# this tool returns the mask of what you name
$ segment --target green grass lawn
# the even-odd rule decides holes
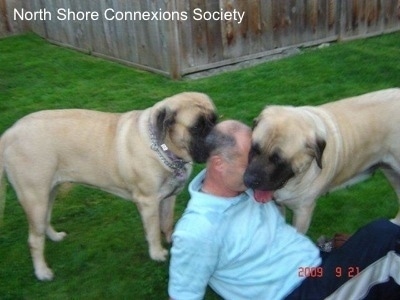
[[[44,109],[69,108],[82,108],[113,112],[121,112],[148,107],[167,96],[184,91],[194,91],[205,92],[213,98],[222,119],[234,118],[251,125],[252,121],[266,104],[318,104],[375,90],[391,87],[400,87],[400,32],[368,39],[336,44],[324,49],[306,49],[299,55],[242,70],[225,73],[204,79],[175,81],[161,76],[133,69],[52,45],[33,35],[18,36],[0,40],[0,134],[20,118],[28,113]],[[68,231],[68,236],[62,243],[46,242],[46,257],[56,276],[54,281],[43,283],[35,280],[27,242],[27,221],[12,189],[8,188],[4,224],[0,229],[0,299],[167,299],[168,264],[150,261],[139,215],[133,204],[103,192],[76,185],[70,192],[59,196],[54,208],[53,223],[56,229]],[[350,188],[332,193],[320,199],[308,234],[315,240],[320,235],[330,235],[336,232],[352,232],[367,222],[380,217],[393,217],[396,213],[398,206],[394,193],[381,174],[377,173],[366,181]],[[185,190],[177,199],[176,220],[182,214],[189,196]],[[208,292],[207,299],[212,299],[216,297],[212,292]],[[196,166],[193,175],[199,171],[202,166]]]

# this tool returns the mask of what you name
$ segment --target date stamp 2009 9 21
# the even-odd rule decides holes
[[[323,267],[299,267],[298,272],[298,276],[301,277],[308,277],[319,278],[324,276],[325,274],[326,276],[325,271]],[[355,276],[360,272],[360,268],[358,267],[336,267],[334,271],[334,275],[339,278],[340,277],[346,277],[351,278]]]

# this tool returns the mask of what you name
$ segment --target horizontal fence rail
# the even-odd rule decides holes
[[[95,1],[81,0],[0,0],[0,37],[30,30],[55,43],[176,78],[192,73],[279,53],[293,47],[310,46],[332,41],[362,38],[400,30],[400,0],[194,0],[101,0]]]

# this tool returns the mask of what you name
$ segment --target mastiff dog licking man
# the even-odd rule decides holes
[[[391,88],[341,100],[314,107],[308,106],[297,107],[287,106],[267,106],[254,121],[251,150],[249,156],[249,164],[244,176],[245,185],[254,190],[256,201],[263,202],[273,200],[293,210],[293,224],[299,231],[304,233],[308,230],[317,198],[332,189],[348,185],[366,176],[378,168],[385,174],[400,200],[400,88]],[[400,210],[392,221],[400,225]]]
[[[44,257],[45,236],[54,241],[60,241],[66,236],[66,232],[57,232],[50,223],[52,207],[58,185],[64,182],[73,182],[95,187],[135,202],[140,213],[149,247],[149,253],[152,260],[165,261],[167,254],[161,243],[161,231],[169,242],[172,231],[175,197],[182,189],[192,170],[192,162],[204,163],[207,155],[203,140],[217,121],[216,108],[211,99],[205,94],[193,92],[186,92],[167,98],[144,110],[136,110],[119,114],[77,109],[50,110],[33,113],[19,120],[0,137],[0,196],[0,207],[4,206],[6,176],[13,187],[26,214],[29,224],[29,244],[36,277],[40,280],[52,280],[53,271],[48,267]]]

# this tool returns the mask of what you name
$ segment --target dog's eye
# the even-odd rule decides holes
[[[211,130],[215,124],[217,120],[217,115],[213,114],[209,117],[203,116],[202,115],[190,129],[191,134],[194,136],[206,136]]]
[[[207,134],[207,129],[206,120],[202,117],[201,116],[196,122],[190,129],[191,134],[194,136],[201,136]]]
[[[260,148],[258,144],[253,144],[250,150],[248,159],[250,163],[251,159],[252,160],[254,156],[262,154],[261,153],[261,152]]]
[[[276,165],[278,165],[282,163],[282,159],[278,153],[274,152],[274,154],[273,152],[269,158],[270,162]]]
[[[261,154],[260,146],[258,144],[254,144],[251,149],[251,150],[254,154],[259,155]]]

